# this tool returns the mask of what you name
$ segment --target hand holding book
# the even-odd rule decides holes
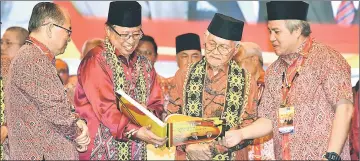
[[[158,146],[162,146],[166,143],[167,139],[168,138],[162,138],[155,135],[151,130],[151,126],[142,126],[135,135],[135,137],[150,144],[156,145]]]
[[[216,143],[218,143],[218,144],[226,147],[229,148],[233,147],[238,144],[243,140],[243,136],[240,130],[230,130],[225,133],[225,137],[221,138],[220,137]]]
[[[186,116],[187,115],[174,114],[167,116],[164,121],[163,121],[158,118],[151,112],[145,107],[137,102],[128,95],[122,90],[116,91],[118,108],[125,115],[135,124],[142,126],[151,126],[151,129],[142,128],[144,129],[141,133],[139,139],[146,141],[150,143],[153,142],[156,144],[161,145],[163,141],[163,138],[169,138],[166,142],[166,147],[167,147],[204,142],[208,142],[213,140],[222,134],[224,134],[222,130],[224,122],[221,118],[202,118]],[[160,138],[157,138],[151,135],[153,134]],[[142,135],[143,132],[147,134]]]

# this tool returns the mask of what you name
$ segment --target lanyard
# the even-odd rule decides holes
[[[292,65],[291,64],[287,70],[283,72],[282,77],[282,96],[283,103],[282,101],[282,106],[286,106],[288,102],[288,94],[290,91],[295,79],[299,76],[299,73],[305,61],[305,58],[302,56],[301,56],[296,60],[294,61]],[[296,68],[294,67],[299,66]],[[301,65],[298,65],[299,64]]]
[[[306,59],[309,52],[308,52],[312,45],[312,41],[310,37],[305,43],[306,43],[303,49],[303,51],[297,59],[283,72],[282,77],[282,107],[286,106],[288,103],[288,95],[295,80],[299,75],[299,73],[301,70],[304,64]]]
[[[288,103],[288,94],[292,87],[295,80],[299,75],[299,73],[304,64],[310,49],[312,46],[312,42],[313,42],[311,38],[308,38],[305,43],[305,45],[300,53],[300,54],[299,58],[294,61],[283,73],[282,78],[282,98],[283,102],[280,107],[286,107]],[[281,144],[282,150],[282,159],[286,160],[290,160],[291,158],[289,144],[290,140],[289,138],[289,134],[284,134],[282,138]]]

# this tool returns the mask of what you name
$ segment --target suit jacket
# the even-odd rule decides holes
[[[246,20],[244,16],[245,13],[242,12],[238,5],[237,1],[222,1],[224,2],[218,1],[206,1],[216,8],[218,13],[221,13],[246,22]],[[196,7],[198,2],[196,1],[191,1],[189,2],[188,19],[191,20],[210,20],[216,12],[215,11],[211,11],[197,10]],[[258,22],[265,22],[267,19],[266,5],[266,1],[260,1],[259,4],[259,9]]]
[[[142,16],[148,18],[150,18],[154,20],[161,19],[175,19],[186,20],[188,15],[188,1],[137,1],[141,4],[142,8]]]
[[[219,13],[244,21],[244,17],[236,1],[206,1],[209,3],[213,6],[216,7],[218,13]],[[197,10],[196,8],[198,1],[189,1],[188,19],[191,20],[211,20],[216,12],[215,11],[211,11]]]
[[[259,11],[258,22],[266,22],[267,20],[267,11],[266,2],[268,1],[260,1],[259,4]]]
[[[331,1],[308,1],[309,5],[308,17],[307,18],[309,22],[320,23],[327,23],[334,24],[336,23],[335,18],[333,14],[333,10],[332,8]],[[353,22],[351,23],[354,24],[359,24],[359,8],[358,8],[355,13],[355,17]]]

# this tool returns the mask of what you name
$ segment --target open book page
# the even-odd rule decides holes
[[[116,91],[116,92],[118,103],[119,110],[124,114],[134,123],[140,126],[151,126],[151,131],[155,134],[160,137],[165,137],[167,136],[166,132],[167,130],[166,123],[165,123],[155,116],[155,115],[133,99],[122,90],[121,90]]]
[[[222,134],[222,127],[223,121],[218,118],[203,118],[186,116],[184,115],[174,114],[167,117],[166,121],[169,125],[169,137],[170,145],[176,146],[186,144],[191,144],[203,142],[208,142],[214,140]]]
[[[160,137],[168,137],[169,141],[167,145],[168,147],[172,146],[176,146],[186,144],[190,144],[211,141],[218,137],[222,132],[222,127],[223,121],[219,118],[205,118],[193,117],[180,114],[173,114],[166,117],[164,122],[159,119],[155,115],[129,96],[122,90],[116,91],[118,102],[118,106],[120,111],[125,115],[134,123],[140,126],[147,126],[151,125],[151,131],[155,134]]]

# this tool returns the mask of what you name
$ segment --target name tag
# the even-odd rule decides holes
[[[294,106],[287,106],[279,108],[279,116],[278,125],[279,133],[281,134],[294,133],[294,117],[295,111]]]

